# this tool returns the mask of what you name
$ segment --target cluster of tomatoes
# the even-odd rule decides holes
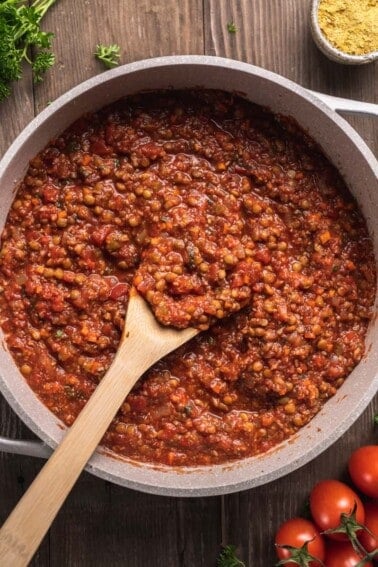
[[[275,539],[277,555],[280,560],[277,565],[291,567],[371,567],[378,564],[378,445],[368,445],[355,450],[350,457],[348,463],[349,474],[355,487],[362,494],[363,502],[354,489],[337,480],[323,480],[315,485],[310,494],[310,510],[312,519],[296,518],[289,519],[280,526]]]

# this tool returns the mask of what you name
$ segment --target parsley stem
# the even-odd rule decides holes
[[[33,6],[40,17],[40,19],[42,19],[47,11],[56,1],[57,0],[35,0],[35,1],[32,6]]]

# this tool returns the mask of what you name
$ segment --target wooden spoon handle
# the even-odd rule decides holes
[[[7,567],[24,567],[28,564],[59,510],[87,462],[93,453],[123,401],[137,380],[146,368],[144,363],[134,359],[132,355],[127,358],[117,356],[109,370],[58,447],[12,512],[0,530],[0,564]]]
[[[26,567],[85,465],[95,450],[124,399],[140,376],[156,361],[196,335],[198,331],[194,329],[187,329],[180,331],[160,327],[144,300],[131,288],[124,333],[115,358],[111,366],[86,405],[60,444],[10,515],[0,530],[0,565],[6,567]]]

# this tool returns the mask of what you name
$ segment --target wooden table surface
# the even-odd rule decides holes
[[[23,127],[52,100],[82,81],[102,71],[102,65],[92,56],[97,43],[117,43],[121,46],[123,63],[156,56],[178,54],[204,54],[224,56],[252,63],[281,74],[309,88],[331,94],[378,103],[378,66],[347,67],[332,63],[319,53],[311,39],[309,29],[309,0],[58,0],[46,16],[44,28],[55,33],[56,65],[41,85],[33,86],[29,70],[15,87],[13,97],[0,105],[0,156],[4,152]],[[311,487],[316,481],[328,477],[343,478],[347,457],[353,449],[364,443],[377,441],[378,433],[373,429],[372,418],[378,407],[378,396],[362,416],[338,442],[312,462],[286,477],[259,488],[222,497],[188,499],[161,497],[138,493],[109,483],[84,473],[69,497],[32,562],[33,567],[186,567],[215,566],[221,544],[234,544],[248,567],[267,567],[275,565],[273,539],[279,523],[301,511]],[[0,457],[0,521],[4,519],[42,466],[42,460],[2,453]],[[2,399],[0,409],[2,435],[18,438],[33,436]],[[377,120],[357,117],[350,120],[376,154],[378,151]],[[232,21],[237,25],[236,34],[229,34],[226,24]]]

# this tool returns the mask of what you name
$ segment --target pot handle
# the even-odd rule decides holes
[[[34,457],[44,458],[48,458],[51,454],[52,450],[47,445],[40,441],[28,440],[16,440],[0,436],[0,452],[10,453],[17,454]]]
[[[308,91],[322,101],[328,106],[332,109],[338,112],[340,111],[353,114],[363,114],[374,117],[378,117],[378,104],[371,103],[358,101],[354,100],[337,97],[313,91]]]

